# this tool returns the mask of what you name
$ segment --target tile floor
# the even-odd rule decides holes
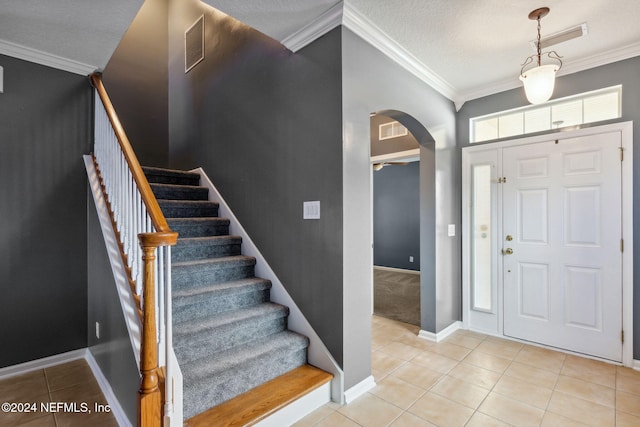
[[[85,360],[77,360],[71,362],[0,380],[0,404],[5,402],[22,403],[29,403],[31,409],[36,411],[7,412],[0,409],[0,426],[25,427],[97,426],[106,427],[118,425],[113,414],[106,412],[99,412],[106,407],[107,403],[91,370]],[[67,404],[65,409],[64,402],[75,403],[75,407]],[[14,410],[21,409],[15,405]]]
[[[335,427],[350,426],[452,426],[603,426],[640,426],[640,372],[606,363],[467,331],[458,331],[438,344],[417,338],[418,327],[373,315],[372,326],[372,372],[378,386],[348,405],[327,404],[298,422],[296,427],[311,426]]]

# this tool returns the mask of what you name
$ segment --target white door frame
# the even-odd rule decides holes
[[[629,121],[569,131],[560,132],[493,143],[469,146],[462,149],[462,264],[463,305],[462,309],[463,325],[465,329],[475,329],[469,324],[470,310],[470,259],[471,239],[470,221],[471,215],[470,196],[471,192],[470,183],[470,153],[498,149],[520,145],[531,144],[547,141],[554,138],[564,139],[608,132],[620,132],[624,158],[622,165],[622,207],[624,250],[622,257],[623,261],[622,274],[622,322],[624,333],[623,353],[622,362],[624,366],[633,366],[633,151],[633,122]],[[478,332],[493,334],[497,336],[503,336],[503,297],[502,262],[498,256],[498,284],[497,288],[498,296],[498,327],[496,331],[489,331],[483,330]]]

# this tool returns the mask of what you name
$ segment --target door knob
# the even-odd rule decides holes
[[[505,239],[507,240],[505,241],[512,241],[513,239],[514,238],[510,235],[507,235]]]
[[[513,254],[513,249],[511,248],[506,248],[508,249],[503,249],[502,252],[503,255],[509,255]]]

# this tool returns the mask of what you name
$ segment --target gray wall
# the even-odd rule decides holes
[[[103,73],[103,81],[130,141],[141,164],[147,166],[166,166],[168,162],[168,96],[167,67],[168,53],[167,0],[146,0],[109,61]]]
[[[413,162],[406,165],[387,165],[380,170],[373,172],[373,211],[374,265],[420,271],[420,223],[419,182],[420,166],[419,162]],[[413,263],[408,259],[413,256]]]
[[[88,319],[87,325],[89,350],[96,361],[118,399],[125,413],[133,425],[135,425],[137,410],[137,404],[136,397],[139,386],[140,375],[133,351],[113,276],[100,225],[92,195],[88,192],[88,208],[87,212],[88,228],[87,256],[88,260],[88,287],[87,291]],[[96,321],[100,323],[100,339],[96,339],[95,330]]]
[[[626,60],[557,78],[554,98],[559,98],[619,84],[622,84],[622,117],[619,121],[634,121],[633,128],[634,140],[633,144],[634,156],[633,189],[634,197],[634,246],[636,251],[640,250],[640,223],[638,213],[640,208],[640,56]],[[519,88],[468,102],[459,111],[457,124],[460,146],[469,146],[469,119],[473,117],[527,105],[522,88]],[[636,260],[634,264],[634,359],[640,359],[640,258],[636,256]]]
[[[181,168],[203,167],[338,363],[342,364],[342,171],[340,30],[333,31],[294,55],[272,39],[197,1],[171,1],[170,12],[169,102],[170,114],[170,162],[172,167]],[[205,59],[188,73],[184,72],[184,32],[203,13],[205,17]],[[321,220],[302,220],[303,201],[321,201]]]
[[[370,375],[370,323],[372,278],[371,193],[371,167],[369,161],[370,113],[383,111],[391,108],[404,112],[414,119],[416,126],[423,125],[436,143],[421,141],[421,171],[420,177],[421,207],[421,266],[423,271],[434,265],[433,274],[421,274],[421,325],[424,330],[438,332],[461,317],[461,245],[459,237],[446,237],[446,224],[453,223],[460,227],[460,152],[456,145],[455,130],[455,112],[453,103],[395,63],[347,29],[343,29],[343,92],[344,178],[343,182],[345,250],[344,265],[345,385],[349,386]],[[435,170],[427,170],[427,164],[435,164]],[[408,126],[415,137],[416,133]]]
[[[80,76],[0,55],[0,65],[4,67],[4,92],[0,96],[0,227],[0,368],[85,347],[87,343],[86,279],[87,275],[86,244],[86,177],[81,156],[90,150],[92,93],[86,77]]]

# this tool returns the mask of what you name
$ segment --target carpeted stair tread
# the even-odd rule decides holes
[[[172,280],[174,289],[182,289],[186,287],[203,286],[211,284],[237,280],[254,276],[255,258],[241,255],[233,256],[172,263]]]
[[[184,238],[179,238],[176,245],[172,248],[172,258],[173,262],[178,262],[237,255],[241,254],[241,246],[242,240],[241,236],[224,235],[219,236],[192,237]]]
[[[159,200],[161,199],[166,200],[203,200],[208,201],[208,188],[199,186],[156,183],[150,183],[150,186],[155,197]]]
[[[179,238],[198,237],[206,236],[227,235],[229,231],[230,220],[226,218],[221,218],[217,217],[173,218],[167,218],[167,222],[170,228],[179,233]]]
[[[287,307],[274,303],[265,303],[254,306],[231,311],[209,317],[203,320],[186,324],[174,325],[174,339],[178,340],[184,336],[194,334],[198,334],[205,331],[209,331],[220,328],[231,328],[235,322],[243,322],[250,319],[280,317],[287,316],[289,311]]]
[[[218,216],[219,203],[212,202],[205,200],[168,200],[158,199],[158,203],[163,213],[166,218],[181,218],[204,217],[214,217]]]
[[[199,185],[200,177],[199,173],[188,172],[177,170],[152,167],[142,167],[144,173],[150,183],[163,183],[185,185]]]
[[[308,338],[287,330],[243,345],[237,346],[218,355],[214,358],[206,357],[182,365],[184,380],[184,417],[187,419],[302,365],[307,364],[306,349],[308,345]]]
[[[224,352],[241,345],[284,331],[287,325],[288,308],[278,304],[264,303],[253,306],[231,311],[197,321],[183,323],[178,325],[174,325],[174,349],[179,362],[183,364],[204,357],[216,358]]]
[[[245,279],[192,288],[187,288],[173,291],[173,318],[174,324],[182,323],[228,311],[259,304],[270,301],[271,282],[265,279],[253,277]]]

